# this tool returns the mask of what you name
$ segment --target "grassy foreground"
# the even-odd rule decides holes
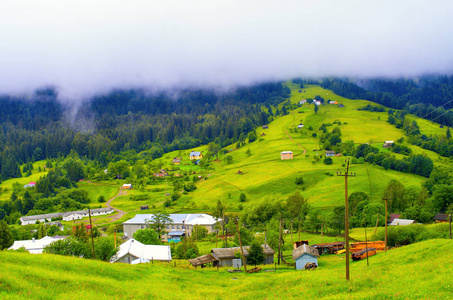
[[[450,266],[453,261],[452,249],[453,241],[447,240],[431,240],[393,250],[370,257],[370,267],[366,266],[366,261],[351,262],[351,282],[346,282],[344,278],[344,256],[331,255],[320,257],[319,268],[314,271],[298,271],[288,268],[281,268],[274,272],[264,272],[256,274],[229,274],[222,268],[218,271],[212,268],[198,269],[188,268],[186,260],[175,267],[173,262],[169,264],[150,264],[134,266],[121,264],[111,264],[74,258],[49,255],[33,255],[24,253],[0,252],[0,298],[5,299],[78,299],[117,299],[130,298],[163,299],[238,299],[261,299],[313,297],[328,299],[422,299],[451,299],[453,270]]]

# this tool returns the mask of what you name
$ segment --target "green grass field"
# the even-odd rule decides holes
[[[332,299],[451,299],[453,270],[450,266],[453,261],[451,250],[453,244],[452,240],[431,240],[380,253],[369,258],[370,266],[364,261],[351,262],[350,282],[345,280],[345,264],[344,255],[324,255],[319,258],[319,268],[313,271],[298,271],[293,268],[284,266],[277,267],[275,272],[263,272],[254,274],[228,273],[225,268],[212,268],[196,269],[189,266],[187,261],[183,261],[137,265],[113,264],[70,257],[66,257],[43,254],[39,256],[25,253],[3,252],[0,256],[0,299],[65,299],[69,298],[102,299],[182,299],[289,299],[306,297]],[[274,269],[274,266],[268,266],[263,269]]]

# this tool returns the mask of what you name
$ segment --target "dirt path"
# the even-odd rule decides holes
[[[307,150],[301,145],[295,141],[293,139],[285,129],[286,136],[287,135],[289,138],[290,139],[295,142],[298,146],[304,150],[304,153],[303,151],[302,155],[306,154]]]
[[[113,197],[106,202],[106,206],[110,208],[116,210],[114,211],[118,212],[117,214],[110,216],[107,217],[111,219],[111,222],[108,223],[114,222],[118,220],[123,216],[127,213],[126,212],[118,209],[111,206],[111,202],[116,199],[116,198],[127,194],[127,190],[120,189],[120,190],[117,195]]]

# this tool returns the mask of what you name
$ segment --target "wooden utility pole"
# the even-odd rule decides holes
[[[236,226],[238,237],[240,247],[241,251],[241,255],[244,268],[245,273],[247,273],[246,262],[244,255],[241,239],[239,227],[238,219],[236,219]]]
[[[298,228],[299,240],[298,238],[299,242],[301,240],[300,233],[301,233],[300,230],[300,216],[299,218]]]
[[[368,252],[367,237],[367,233],[366,220],[364,220],[365,234],[366,249],[367,257],[367,266],[369,266],[369,256]],[[363,221],[364,217],[362,214],[362,219]]]
[[[341,174],[341,172],[337,172],[337,176],[344,176],[345,178],[345,235],[346,257],[346,280],[350,280],[349,271],[350,258],[349,247],[349,218],[348,213],[349,215],[348,208],[348,176],[355,177],[355,173],[349,173],[349,159],[346,161],[347,165],[347,169],[345,174]]]
[[[388,220],[387,211],[387,197],[385,197],[385,252],[387,252],[387,241],[388,243],[387,236],[387,224]]]
[[[376,235],[377,231],[378,224],[379,218],[379,210],[378,212],[377,219],[375,228],[375,232],[374,232]]]
[[[293,243],[293,218],[291,218],[291,243]]]
[[[117,247],[117,230],[118,229],[114,228],[114,244],[115,250]]]
[[[450,241],[451,239],[451,214],[452,214],[450,211]]]
[[[91,217],[91,212],[89,208],[88,210],[89,214],[90,228],[92,244],[92,249],[93,259],[96,259],[95,256],[94,239],[93,238],[93,229]]]
[[[281,249],[281,242],[282,234],[281,230],[282,224],[282,219],[280,215],[279,228],[279,238],[278,255],[278,265],[280,265]]]

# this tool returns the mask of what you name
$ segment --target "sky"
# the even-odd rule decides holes
[[[346,76],[361,77],[410,77],[430,73],[453,74],[453,1],[344,0],[327,1],[285,0],[273,1],[227,0],[120,0],[66,0],[1,0],[0,5],[0,93],[26,93],[49,84],[58,88],[60,98],[74,101],[117,88],[134,88],[165,89],[195,87],[227,88],[273,80],[285,80],[296,77]]]

